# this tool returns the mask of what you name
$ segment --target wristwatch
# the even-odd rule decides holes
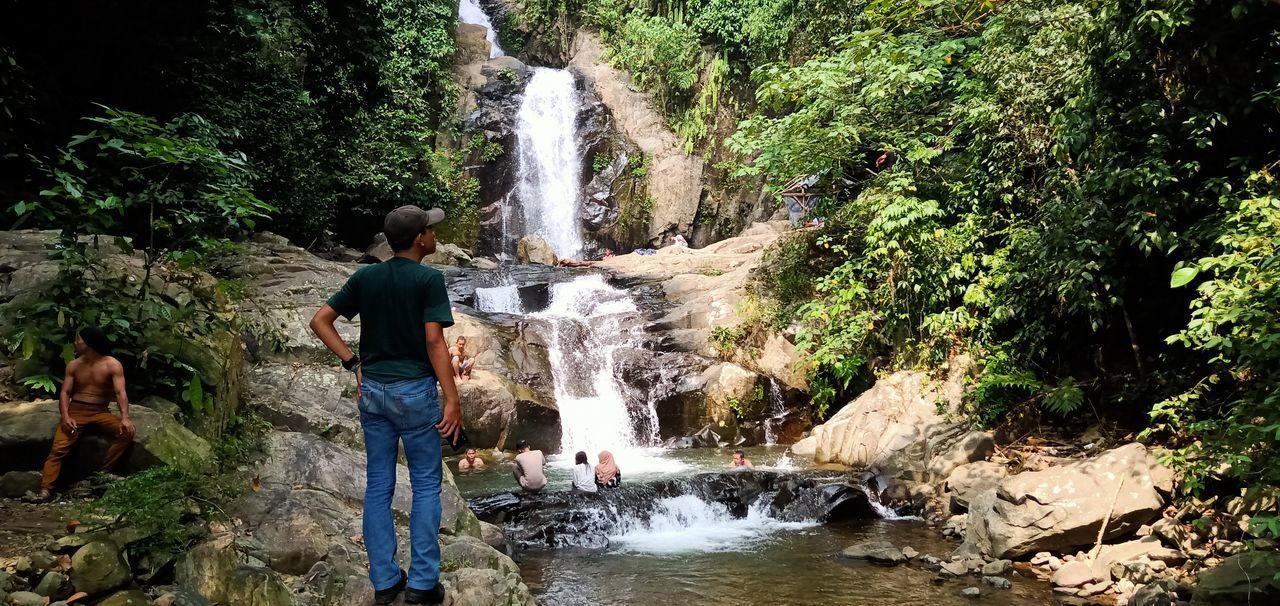
[[[359,355],[354,355],[347,360],[342,362],[342,365],[346,370],[354,372],[359,366],[361,361]]]

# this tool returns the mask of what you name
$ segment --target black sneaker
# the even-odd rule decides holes
[[[437,605],[442,604],[446,595],[445,590],[442,584],[438,583],[432,589],[428,590],[409,588],[405,592],[405,605]]]
[[[401,592],[405,590],[407,583],[407,573],[401,569],[401,577],[398,583],[389,588],[381,590],[374,591],[374,604],[378,606],[388,606],[394,603]]]

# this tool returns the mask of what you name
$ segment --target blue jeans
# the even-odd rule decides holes
[[[441,514],[440,490],[442,478],[441,436],[435,426],[443,416],[438,397],[438,384],[435,378],[407,380],[384,384],[365,378],[362,383],[358,405],[367,455],[367,482],[364,505],[363,536],[370,563],[370,579],[377,590],[390,588],[400,581],[400,566],[396,563],[397,540],[391,507],[396,481],[398,442],[403,441],[413,493],[410,527],[411,563],[408,575],[408,587],[430,591],[439,580],[440,554],[438,537]]]

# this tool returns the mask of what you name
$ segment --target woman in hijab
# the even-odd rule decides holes
[[[598,488],[603,489],[610,489],[617,488],[620,484],[621,479],[620,472],[614,461],[613,456],[609,451],[603,451],[598,454],[599,462],[595,469],[595,482]]]
[[[580,451],[575,454],[575,464],[573,468],[572,487],[572,492],[580,492],[593,493],[597,492],[597,487],[595,481],[595,472],[593,468],[589,463],[586,452]]]

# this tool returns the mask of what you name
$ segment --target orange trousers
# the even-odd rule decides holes
[[[77,425],[77,430],[69,435],[62,425],[58,425],[51,450],[45,463],[42,474],[42,489],[51,489],[56,481],[61,470],[63,460],[70,452],[73,446],[88,429],[95,428],[114,440],[109,449],[101,468],[104,471],[111,471],[124,455],[132,440],[132,436],[121,434],[121,420],[105,407],[84,405],[72,402],[69,406],[68,412]]]

